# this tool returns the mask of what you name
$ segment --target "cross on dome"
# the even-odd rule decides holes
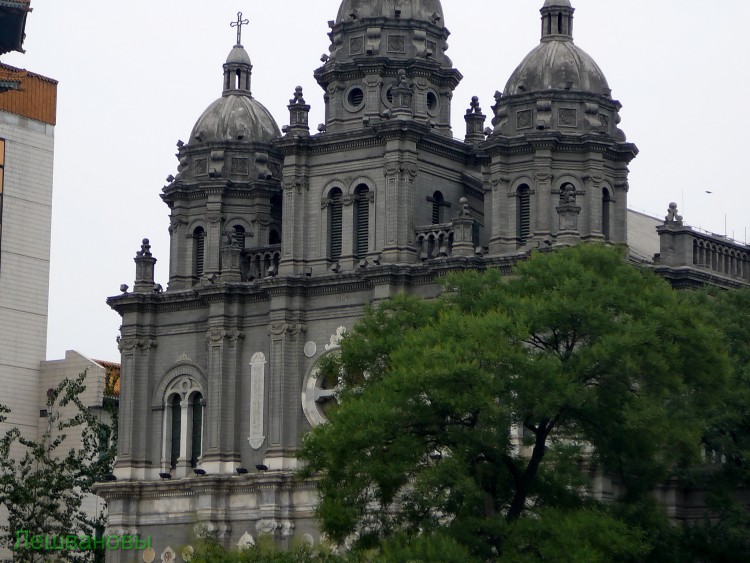
[[[243,16],[242,12],[237,12],[237,20],[230,23],[230,27],[237,27],[237,40],[236,45],[241,45],[241,35],[242,25],[249,25],[249,19],[243,19],[242,16]]]

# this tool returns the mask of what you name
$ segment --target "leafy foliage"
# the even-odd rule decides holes
[[[82,373],[76,380],[66,379],[47,393],[48,427],[40,441],[31,440],[20,435],[19,428],[11,428],[0,440],[0,504],[8,510],[8,524],[0,528],[0,541],[13,549],[15,560],[26,562],[43,561],[48,554],[17,543],[17,534],[27,531],[31,536],[38,535],[58,538],[81,533],[92,537],[105,526],[105,516],[103,512],[92,518],[81,508],[85,495],[91,491],[92,485],[104,475],[111,473],[116,447],[117,414],[115,405],[110,405],[110,421],[102,420],[81,402],[86,373]],[[55,557],[65,561],[93,561],[98,553],[55,551]],[[68,433],[77,429],[81,431],[81,447],[61,451]],[[73,418],[63,418],[60,411],[68,405],[76,406]],[[100,440],[105,437],[112,444],[100,444]],[[11,455],[20,450],[22,455]]]
[[[340,405],[329,412],[330,423],[316,428],[306,438],[303,452],[308,474],[319,473],[321,500],[318,511],[324,532],[339,543],[356,532],[364,548],[403,531],[411,536],[443,530],[483,559],[505,554],[515,533],[530,533],[532,522],[551,521],[550,509],[564,510],[575,529],[596,531],[596,518],[584,510],[589,503],[590,472],[600,470],[620,479],[625,502],[637,502],[674,471],[699,459],[706,416],[716,406],[730,370],[719,331],[710,323],[703,308],[686,307],[687,298],[650,273],[628,266],[621,249],[584,245],[549,253],[537,253],[516,268],[514,277],[504,278],[496,271],[449,276],[443,296],[430,302],[402,295],[368,312],[352,333],[343,340],[340,356],[329,356],[320,368],[325,377],[341,377]],[[624,534],[625,545],[605,539],[591,547],[593,560],[624,557],[618,553],[641,554],[640,536],[613,521],[602,520]]]

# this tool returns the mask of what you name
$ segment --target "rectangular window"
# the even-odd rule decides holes
[[[1,258],[2,244],[3,211],[3,194],[4,176],[5,154],[5,140],[0,138],[0,266],[2,262]]]

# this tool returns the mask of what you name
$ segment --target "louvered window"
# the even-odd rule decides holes
[[[356,244],[355,242],[356,258],[361,260],[365,258],[368,251],[369,233],[369,207],[368,190],[367,186],[359,186],[356,191],[355,228]]]
[[[180,454],[181,434],[181,409],[179,395],[173,395],[171,399],[171,432],[170,465],[172,469],[176,468]]]
[[[237,247],[243,249],[245,248],[245,229],[240,225],[235,225],[233,229],[234,231],[234,239],[233,244]]]
[[[202,452],[202,431],[203,409],[202,403],[203,399],[201,393],[194,393],[191,398],[192,404],[192,425],[191,448],[191,467],[195,468],[197,466],[198,460]]]
[[[432,202],[432,224],[438,224],[442,222],[442,209],[444,205],[444,196],[440,191],[436,191],[433,195]]]
[[[602,192],[602,230],[605,240],[609,241],[611,237],[610,212],[612,202],[611,200],[609,192],[605,187]]]
[[[525,241],[529,238],[530,232],[530,191],[528,186],[522,185],[517,192],[518,199],[517,204],[517,236],[521,241]]]
[[[193,231],[194,254],[194,274],[198,277],[202,276],[204,271],[204,257],[205,237],[205,233],[202,227],[198,227]]]
[[[330,260],[339,260],[342,250],[342,193],[340,189],[335,188],[330,192],[329,201],[329,238]]]

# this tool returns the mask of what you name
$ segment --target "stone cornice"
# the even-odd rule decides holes
[[[250,473],[243,475],[209,475],[170,480],[148,481],[125,481],[96,483],[93,488],[95,493],[107,499],[147,499],[177,497],[189,497],[208,492],[228,494],[258,493],[264,489],[279,489],[284,491],[299,490],[313,491],[317,486],[316,479],[300,480],[295,472],[285,471],[273,471],[261,473]]]
[[[636,146],[632,143],[623,143],[615,141],[610,137],[597,134],[567,135],[557,132],[541,132],[515,137],[507,137],[500,135],[491,137],[480,147],[492,157],[503,155],[509,156],[521,154],[528,154],[540,150],[549,150],[555,152],[577,153],[586,152],[597,152],[602,154],[609,160],[630,162],[639,152]]]
[[[530,104],[542,100],[548,100],[578,102],[586,101],[595,102],[615,111],[621,109],[622,105],[619,101],[613,99],[606,96],[590,92],[585,92],[573,90],[557,89],[559,90],[548,90],[503,96],[498,105],[498,109],[504,107],[513,107]]]
[[[329,84],[336,81],[345,82],[360,80],[368,75],[375,75],[392,78],[396,78],[400,69],[406,70],[409,78],[426,78],[436,85],[455,89],[464,77],[456,68],[444,67],[434,61],[422,59],[411,59],[405,60],[386,57],[373,57],[361,56],[345,62],[332,61],[314,71],[314,76],[319,84],[324,88]]]

